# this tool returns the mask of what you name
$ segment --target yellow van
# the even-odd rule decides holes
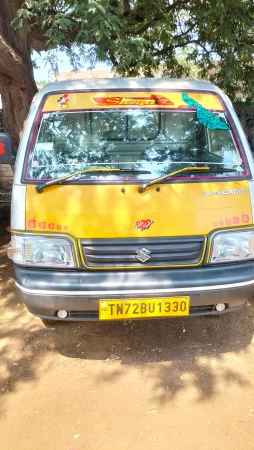
[[[239,121],[227,96],[211,83],[192,80],[150,79],[122,79],[118,78],[55,82],[44,87],[36,96],[31,106],[16,159],[11,211],[11,242],[8,248],[8,255],[13,261],[16,286],[29,311],[43,319],[64,320],[111,320],[153,318],[208,314],[219,314],[238,309],[252,297],[254,282],[254,235],[253,216],[254,194],[254,167],[251,151]],[[0,163],[12,164],[15,158],[10,135],[0,134]]]

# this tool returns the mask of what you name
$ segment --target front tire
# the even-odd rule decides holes
[[[49,328],[55,325],[58,320],[50,319],[44,319],[42,318],[41,320],[45,326],[45,327]]]

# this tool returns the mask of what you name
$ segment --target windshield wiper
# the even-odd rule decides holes
[[[217,173],[230,172],[236,172],[236,169],[230,168],[231,169],[223,168],[213,168],[206,166],[189,166],[191,167],[186,167],[177,171],[170,173],[154,179],[146,183],[141,184],[138,189],[138,192],[142,193],[147,188],[152,185],[160,183],[173,176],[174,175],[184,172],[193,172],[191,171],[200,172],[213,172]]]
[[[35,186],[35,190],[39,193],[40,193],[46,188],[50,186],[60,184],[64,181],[72,177],[83,174],[84,173],[112,173],[116,174],[129,173],[148,174],[152,173],[149,171],[130,169],[108,168],[90,168],[84,170],[75,172],[64,176],[59,178],[54,179],[47,182],[42,183]]]

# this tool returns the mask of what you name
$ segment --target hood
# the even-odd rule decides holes
[[[138,191],[138,185],[124,185],[124,193],[121,185],[57,185],[46,189],[39,195],[32,184],[27,186],[26,205],[26,230],[43,232],[66,233],[70,234],[77,238],[126,238],[205,235],[217,228],[245,226],[252,223],[252,212],[249,189],[247,181],[217,181],[213,182],[173,183],[160,185],[160,191],[156,190],[156,185],[145,190],[141,195]]]

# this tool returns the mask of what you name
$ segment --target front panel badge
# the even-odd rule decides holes
[[[141,229],[139,230],[143,231],[149,228],[153,223],[153,221],[149,219],[145,219],[147,220],[141,220],[136,222],[135,227],[136,228]]]
[[[136,252],[136,259],[141,262],[144,263],[151,259],[151,252],[147,249],[144,247],[137,251]]]

